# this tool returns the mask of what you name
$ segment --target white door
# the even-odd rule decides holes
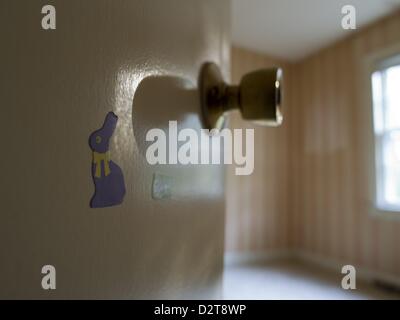
[[[229,29],[229,0],[159,0],[133,1],[90,0],[50,1],[56,10],[56,30],[42,29],[42,0],[1,1],[0,16],[2,47],[0,51],[1,70],[1,130],[2,142],[1,171],[0,258],[0,298],[221,298],[224,227],[223,166],[149,165],[146,159],[146,132],[152,128],[168,129],[169,120],[177,120],[179,127],[201,128],[197,84],[200,66],[207,61],[215,61],[228,77],[230,48]],[[113,112],[119,118],[109,146],[110,158],[121,168],[126,191],[121,204],[103,208],[90,208],[89,204],[94,192],[92,177],[92,152],[88,143],[89,135],[101,126],[108,112]],[[56,290],[42,289],[43,265],[53,265],[56,270]]]

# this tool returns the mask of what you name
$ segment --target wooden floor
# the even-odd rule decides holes
[[[341,284],[342,274],[330,271],[294,260],[285,260],[281,261],[260,263],[243,263],[229,264],[225,266],[224,277],[224,299],[253,299],[257,300],[272,299],[281,299],[285,300],[300,299],[343,300],[362,299],[400,299],[400,294],[392,291],[388,291],[370,284],[364,283],[357,281],[357,290],[346,290],[342,289]]]

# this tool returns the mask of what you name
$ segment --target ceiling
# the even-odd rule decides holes
[[[346,35],[355,31],[344,30],[341,26],[342,16],[341,9],[344,5],[351,4],[356,8],[357,25],[358,29],[386,15],[400,7],[400,0],[232,0],[232,40],[235,45],[243,47],[293,61],[298,60]]]

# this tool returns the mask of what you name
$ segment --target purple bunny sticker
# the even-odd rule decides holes
[[[122,203],[125,193],[125,186],[123,174],[121,168],[110,159],[109,143],[110,139],[113,134],[117,124],[118,118],[113,112],[109,112],[106,117],[103,126],[91,134],[89,138],[89,145],[92,151],[93,158],[92,165],[92,176],[95,187],[95,191],[90,203],[90,208],[100,208],[118,205]]]

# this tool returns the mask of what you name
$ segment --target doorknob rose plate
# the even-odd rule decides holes
[[[221,129],[225,126],[226,118],[226,113],[235,109],[239,109],[243,119],[265,126],[278,126],[283,122],[282,107],[282,69],[278,68],[265,69],[252,72],[245,75],[241,80],[239,86],[231,86],[226,84],[217,65],[213,63],[205,63],[202,67],[199,80],[199,85],[202,115],[204,126],[208,129]]]

